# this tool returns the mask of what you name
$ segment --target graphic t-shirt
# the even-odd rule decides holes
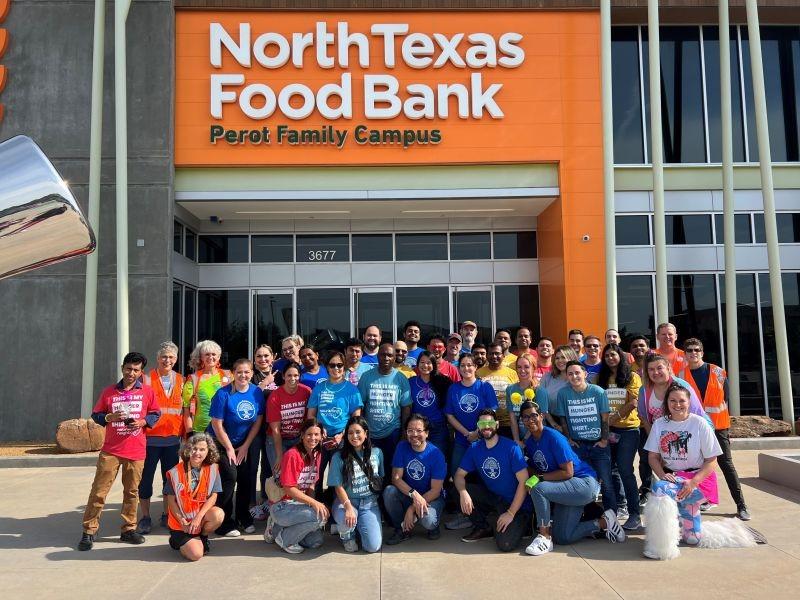
[[[377,495],[370,490],[368,478],[357,461],[353,461],[353,473],[352,480],[346,485],[344,485],[344,465],[340,451],[333,455],[328,472],[327,485],[331,487],[343,486],[349,499],[369,498]],[[370,464],[373,472],[382,478],[384,476],[383,457],[381,449],[376,447],[372,447],[370,457]],[[358,454],[363,459],[363,452]]]
[[[701,468],[705,459],[721,455],[722,451],[714,432],[713,427],[702,417],[690,413],[687,420],[678,422],[661,417],[653,423],[652,428],[645,445],[646,451],[660,453],[666,467],[673,471]]]
[[[320,366],[317,374],[311,374],[310,372],[304,371],[301,373],[299,382],[313,390],[318,383],[328,378],[328,373],[324,366]]]
[[[646,419],[651,424],[663,416],[663,402],[664,398],[657,398],[654,387],[647,388],[643,386],[639,389],[638,404],[638,415],[640,419]],[[705,418],[710,423],[712,422],[705,412],[701,402],[694,390],[689,383],[678,377],[672,377],[670,381],[680,385],[688,390],[690,395],[690,412]]]
[[[425,383],[418,375],[409,379],[410,392],[412,403],[412,413],[420,414],[427,417],[432,424],[442,425],[446,419],[442,406],[445,403],[440,401],[433,386],[429,383]]]
[[[313,491],[320,474],[319,473],[322,453],[317,451],[313,460],[308,463],[305,462],[300,452],[296,447],[292,447],[282,456],[280,475],[281,486],[285,488],[296,487],[300,490],[309,495],[313,495]],[[288,500],[291,498],[285,494],[281,500]]]
[[[498,435],[498,443],[492,448],[488,448],[485,441],[481,439],[473,443],[466,451],[459,466],[463,470],[468,472],[477,472],[483,482],[490,491],[498,495],[510,504],[513,500],[518,486],[516,473],[521,470],[525,470],[527,480],[527,465],[521,449],[518,444],[507,438]],[[523,506],[529,510],[532,505],[530,496],[526,494]]]
[[[611,382],[606,390],[610,411],[619,411],[629,400],[638,401],[639,388],[641,387],[641,379],[636,373],[632,373],[626,388],[618,388],[615,383]],[[640,420],[638,416],[638,412],[635,407],[626,418],[617,420],[612,426],[619,428],[634,429],[640,427]]]
[[[412,367],[416,367],[419,356],[424,350],[424,348],[418,346],[418,347],[412,350],[409,350],[405,362],[408,366]]]
[[[193,432],[205,432],[210,424],[209,412],[213,397],[218,389],[231,383],[230,373],[219,370],[214,374],[207,377],[195,374],[186,378],[182,395],[184,408],[190,408],[192,395],[196,396],[195,413],[193,419]],[[200,379],[197,384],[195,389],[195,379]]]
[[[525,390],[521,388],[519,383],[513,383],[506,388],[505,393],[506,404],[510,415],[513,415],[513,418],[519,421],[519,416],[521,404],[526,401]],[[536,391],[532,388],[525,388],[531,390],[533,393],[530,399],[531,400],[538,403],[538,391]],[[547,412],[543,409],[539,404],[541,412]],[[519,394],[518,398],[513,394]]]
[[[351,414],[363,406],[358,389],[347,380],[332,385],[328,379],[317,385],[312,392],[308,402],[307,408],[317,408],[316,418],[324,427],[328,436],[332,436],[342,432]]]
[[[445,458],[441,450],[429,441],[424,450],[418,452],[406,441],[401,441],[397,446],[392,462],[392,468],[403,468],[403,481],[422,495],[431,489],[431,479],[444,481],[447,476],[447,467]]]
[[[311,389],[304,385],[300,384],[292,395],[281,386],[272,392],[267,399],[266,416],[268,423],[280,422],[280,431],[282,439],[296,439],[300,434],[300,430],[305,416],[307,404],[311,394]]]
[[[259,416],[264,414],[264,399],[262,390],[253,384],[249,384],[246,392],[238,392],[232,384],[219,389],[213,397],[211,407],[209,411],[209,417],[223,420],[223,426],[233,446],[238,447],[245,441],[250,429]],[[216,437],[213,428],[209,425],[206,432]]]
[[[142,419],[149,413],[161,413],[153,389],[138,382],[129,390],[124,390],[120,382],[104,389],[93,409],[92,413],[112,413],[121,410],[127,410],[129,417],[137,420]],[[105,436],[102,451],[113,455],[131,460],[144,460],[146,453],[146,445],[147,439],[143,428],[130,428],[121,421],[105,423]]]
[[[365,351],[363,354],[361,360],[362,363],[370,366],[370,368],[377,366],[378,362],[378,351],[376,350],[375,354],[367,354]]]
[[[509,410],[507,405],[506,388],[510,385],[519,381],[518,375],[514,369],[504,366],[497,370],[491,370],[487,364],[476,372],[476,377],[490,384],[494,390],[497,397],[498,406],[497,413],[497,419],[501,426],[510,426],[510,421]]]
[[[497,398],[491,385],[480,380],[476,380],[471,386],[467,387],[461,381],[449,386],[445,407],[445,414],[453,415],[461,425],[469,431],[474,431],[477,426],[479,412],[485,408],[497,409]],[[468,440],[460,432],[456,431],[455,436],[455,442],[462,446],[469,446]]]
[[[608,400],[605,391],[595,384],[588,384],[585,390],[581,392],[577,392],[569,385],[559,391],[555,405],[550,407],[553,414],[565,417],[570,438],[576,441],[580,440],[587,441],[596,441],[600,439],[602,423],[601,414],[609,412]]]
[[[408,379],[394,368],[388,375],[382,375],[376,367],[367,373],[360,379],[358,387],[365,410],[365,417],[369,425],[371,437],[377,439],[385,438],[400,427],[401,408],[412,404]]]
[[[373,368],[375,365],[366,364],[362,362],[360,362],[356,365],[355,369],[351,370],[349,368],[345,369],[345,378],[351,383],[355,386],[357,386],[361,376]]]
[[[529,465],[538,473],[547,473],[558,470],[563,463],[572,462],[574,477],[597,477],[596,473],[588,463],[581,461],[564,435],[552,428],[544,428],[541,438],[537,441],[532,435],[525,440],[525,453]]]

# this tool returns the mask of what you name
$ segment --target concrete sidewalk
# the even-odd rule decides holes
[[[373,555],[344,553],[337,537],[327,536],[324,548],[291,556],[262,541],[263,522],[256,533],[239,539],[214,539],[212,553],[196,564],[187,563],[168,547],[166,531],[156,527],[144,546],[134,547],[118,543],[121,484],[117,480],[108,501],[95,549],[87,553],[74,550],[80,536],[82,512],[93,476],[93,467],[0,469],[0,588],[5,598],[155,598],[197,596],[221,598],[258,594],[265,597],[304,598],[319,594],[348,600],[387,598],[495,598],[507,592],[515,597],[548,596],[574,598],[695,598],[750,597],[776,599],[797,598],[800,569],[800,493],[759,480],[756,471],[757,451],[736,451],[734,456],[753,518],[751,524],[766,536],[770,544],[744,550],[708,550],[683,547],[681,558],[664,563],[642,559],[643,535],[634,535],[624,544],[587,540],[572,546],[557,546],[555,553],[535,558],[520,552],[500,555],[491,539],[467,545],[459,541],[460,532],[444,532],[441,540],[431,543],[422,535]],[[726,488],[721,490],[722,504],[705,518],[732,514],[733,506]],[[154,501],[153,514],[160,514],[160,501]]]

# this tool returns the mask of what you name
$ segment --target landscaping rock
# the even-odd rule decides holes
[[[791,425],[787,422],[770,418],[766,416],[754,415],[750,416],[731,416],[730,438],[776,437],[791,436],[792,432]]]
[[[79,453],[96,451],[101,448],[104,440],[104,428],[90,420],[84,419],[71,419],[62,422],[58,425],[56,435],[56,442],[59,452],[64,453]]]

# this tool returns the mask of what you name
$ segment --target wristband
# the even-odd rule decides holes
[[[540,480],[538,476],[537,475],[533,475],[528,479],[526,480],[525,485],[529,490],[536,486],[539,482]]]

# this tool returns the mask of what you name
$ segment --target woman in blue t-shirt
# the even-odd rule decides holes
[[[380,550],[382,542],[381,515],[378,503],[378,495],[381,490],[375,485],[382,482],[384,476],[382,452],[380,448],[371,446],[368,423],[362,416],[355,416],[350,418],[345,429],[345,436],[342,450],[334,454],[330,464],[327,482],[329,487],[335,488],[336,498],[333,504],[332,513],[338,527],[339,535],[346,552],[357,552],[359,548],[356,536],[356,528],[361,539],[362,548],[370,554]]]
[[[580,460],[565,437],[559,432],[544,425],[543,413],[535,402],[526,401],[521,406],[521,419],[531,435],[526,440],[526,456],[530,471],[534,476],[526,482],[535,509],[538,534],[526,549],[526,553],[536,556],[552,551],[554,542],[561,544],[572,544],[599,531],[605,531],[606,538],[613,543],[625,541],[626,536],[613,510],[606,510],[599,519],[581,522],[584,507],[595,499],[600,487],[596,474],[590,465]]]
[[[426,416],[430,424],[428,441],[438,447],[443,453],[447,453],[449,434],[444,408],[447,392],[452,382],[449,378],[438,373],[437,363],[429,351],[425,350],[420,353],[417,359],[417,370],[418,374],[409,380],[412,402],[412,413]]]

